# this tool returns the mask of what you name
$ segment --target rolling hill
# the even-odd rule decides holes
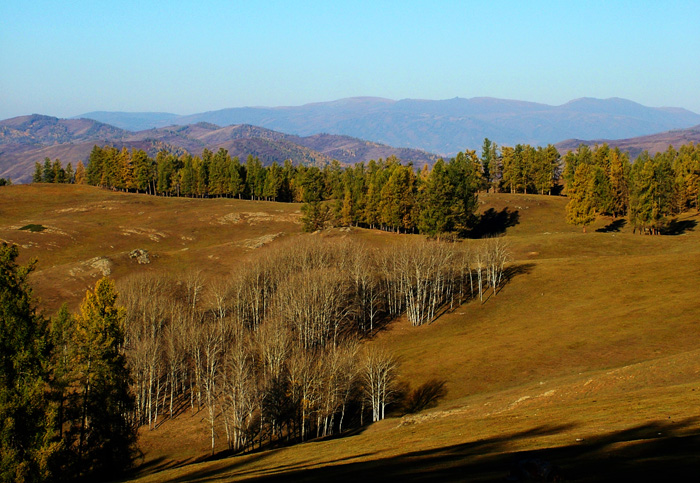
[[[396,146],[415,148],[449,156],[465,149],[479,149],[486,137],[500,144],[512,145],[519,144],[545,145],[567,139],[626,138],[691,127],[700,123],[700,115],[680,108],[651,108],[620,98],[602,99],[580,98],[558,106],[522,101],[487,98],[432,100],[405,99],[397,101],[382,98],[360,97],[328,102],[286,107],[247,107],[226,109],[176,117],[171,114],[159,115],[152,113],[89,113],[82,116],[114,124],[123,128],[144,127],[143,119],[148,117],[153,128],[169,124],[184,125],[207,121],[218,125],[250,124],[301,136],[325,133],[350,136]]]
[[[412,328],[406,319],[398,319],[366,343],[388,347],[401,358],[400,378],[414,387],[432,379],[444,381],[447,391],[434,408],[414,414],[394,413],[388,419],[338,436],[226,458],[223,440],[216,458],[208,458],[208,442],[203,413],[187,411],[173,420],[162,419],[155,430],[142,429],[139,443],[144,454],[132,478],[140,482],[183,481],[394,481],[517,481],[520,466],[545,462],[557,466],[566,481],[684,481],[700,465],[700,422],[696,416],[700,386],[700,312],[696,295],[700,250],[697,213],[682,214],[677,221],[687,227],[676,236],[636,236],[624,222],[618,232],[604,229],[612,221],[601,217],[586,235],[564,222],[565,197],[531,195],[481,194],[480,211],[517,213],[517,223],[506,229],[514,275],[500,292],[481,303],[475,300],[451,309],[429,325]],[[40,261],[31,281],[46,313],[53,313],[64,299],[75,309],[81,297],[107,267],[117,281],[133,273],[197,269],[212,277],[231,276],[245,260],[253,260],[278,244],[301,237],[363,241],[369,248],[401,243],[411,236],[354,228],[301,235],[299,205],[227,199],[180,199],[121,193],[74,185],[0,186],[0,239],[20,244],[23,263],[37,256]],[[127,256],[136,248],[148,249],[153,261],[145,266]],[[44,232],[19,230],[28,223],[44,225]],[[463,241],[478,246],[480,240]]]
[[[0,121],[0,177],[9,177],[16,183],[30,182],[35,162],[42,162],[46,157],[74,163],[87,160],[94,145],[110,144],[118,148],[141,149],[153,156],[162,149],[178,152],[184,150],[199,156],[205,148],[216,152],[219,148],[227,149],[232,156],[239,156],[242,160],[249,155],[258,156],[265,165],[277,162],[281,164],[288,159],[295,163],[324,165],[335,159],[342,164],[349,164],[392,156],[396,156],[405,162],[412,162],[417,166],[434,162],[438,157],[419,150],[393,147],[346,136],[320,134],[304,137],[289,135],[250,125],[232,125],[221,127],[210,123],[200,122],[191,125],[162,127],[133,132],[89,119],[60,119],[48,116],[32,115]]]

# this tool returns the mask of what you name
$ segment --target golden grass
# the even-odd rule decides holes
[[[143,465],[138,470],[139,481],[224,481],[253,478],[298,481],[373,479],[489,480],[505,478],[513,461],[530,454],[559,464],[569,479],[585,481],[643,479],[698,464],[700,426],[694,418],[700,397],[700,305],[696,296],[700,274],[700,240],[691,225],[700,221],[697,213],[683,216],[692,228],[677,236],[635,236],[627,225],[618,232],[595,232],[612,221],[600,218],[586,233],[564,223],[565,198],[530,195],[480,195],[481,209],[518,211],[518,224],[506,230],[518,272],[496,296],[491,295],[482,305],[474,300],[447,313],[430,325],[412,329],[405,320],[398,320],[371,342],[390,346],[401,358],[401,378],[415,387],[434,377],[445,381],[448,392],[436,408],[416,415],[390,418],[351,436],[213,461],[185,464],[206,458],[208,444],[201,415],[184,414],[152,431],[142,430]],[[297,205],[227,200],[186,200],[114,193],[87,187],[15,186],[0,189],[0,238],[30,246],[22,251],[24,259],[39,255],[40,263],[33,280],[49,308],[68,295],[80,299],[72,290],[94,279],[67,276],[69,269],[81,261],[100,255],[111,258],[117,278],[135,270],[199,268],[213,276],[227,273],[248,256],[266,250],[245,247],[245,242],[275,235],[296,236],[299,232]],[[348,232],[332,230],[320,236],[349,236],[377,246],[399,242],[404,236],[354,228]],[[145,248],[157,256],[151,267],[137,266],[122,254],[135,248]],[[31,223],[45,225],[47,230],[37,234],[13,228]],[[124,227],[139,230],[126,236]]]

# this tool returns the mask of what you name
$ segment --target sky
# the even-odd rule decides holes
[[[101,1],[0,1],[0,119],[36,113],[65,118],[93,111],[169,112],[183,115],[232,107],[297,105],[357,96],[433,99],[488,97],[514,99],[558,105],[579,97],[622,97],[651,107],[680,106],[700,114],[700,1],[676,1],[412,1],[300,1]]]

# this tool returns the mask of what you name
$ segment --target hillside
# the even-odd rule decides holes
[[[43,162],[46,157],[53,159],[58,158],[65,164],[71,162],[75,165],[79,161],[86,162],[93,147],[109,144],[118,148],[141,149],[153,157],[162,148],[176,153],[184,150],[199,156],[205,148],[215,152],[221,148],[227,149],[232,156],[238,156],[243,160],[249,155],[258,156],[265,166],[275,162],[282,164],[288,159],[297,164],[325,165],[335,159],[344,164],[349,164],[394,156],[418,166],[434,162],[438,156],[414,149],[396,148],[349,137],[323,134],[306,137],[293,136],[250,125],[233,125],[224,127],[202,122],[193,125],[171,126],[134,132],[127,131],[89,119],[61,119],[45,116],[34,115],[0,121],[0,177],[10,177],[14,182],[23,183],[30,182],[35,162]]]
[[[648,151],[651,155],[665,151],[671,146],[677,148],[683,144],[696,143],[700,143],[700,125],[686,129],[673,130],[651,135],[624,139],[600,139],[590,140],[572,139],[560,142],[555,145],[560,152],[564,153],[570,150],[575,150],[579,145],[584,144],[590,146],[601,145],[605,142],[612,147],[618,147],[622,150],[630,154],[631,159],[635,159],[642,151]]]
[[[167,124],[188,124],[207,122],[219,125],[250,124],[301,136],[325,133],[350,136],[399,147],[415,148],[444,155],[452,155],[465,149],[480,149],[484,137],[503,145],[527,144],[542,145],[559,142],[564,139],[597,139],[608,137],[619,139],[690,127],[700,123],[700,115],[680,108],[651,108],[625,99],[615,98],[606,99],[580,98],[558,106],[523,101],[487,98],[458,98],[442,100],[403,99],[398,101],[371,97],[358,97],[296,106],[280,107],[248,107],[224,109],[178,117],[150,115],[153,127],[161,127]],[[91,113],[84,116],[104,122],[118,122],[120,126],[142,126],[139,113]]]
[[[357,479],[427,481],[503,481],[520,462],[535,458],[557,464],[568,481],[666,481],[683,478],[700,464],[700,425],[695,415],[700,387],[700,339],[696,290],[700,253],[697,213],[683,215],[678,221],[684,228],[678,236],[634,236],[629,227],[599,232],[612,221],[600,218],[587,234],[564,223],[565,198],[533,195],[481,194],[481,210],[507,214],[516,223],[505,232],[512,251],[511,278],[502,290],[481,304],[474,300],[447,313],[431,324],[413,329],[404,318],[396,321],[369,343],[389,347],[401,357],[400,378],[415,387],[435,377],[444,382],[447,392],[435,408],[417,414],[392,417],[341,437],[206,462],[208,444],[202,415],[187,411],[173,421],[164,420],[154,431],[141,430],[142,465],[137,470],[138,481],[210,481],[256,479],[266,481],[349,481]],[[48,311],[54,311],[62,299],[74,306],[106,265],[117,280],[134,271],[201,269],[207,276],[225,276],[246,260],[289,237],[351,238],[376,246],[399,243],[410,236],[361,229],[331,230],[315,235],[300,235],[298,205],[220,199],[210,200],[159,198],[110,192],[84,186],[36,185],[0,187],[0,238],[21,244],[23,261],[39,256],[38,270],[31,278]],[[150,250],[152,264],[140,265],[127,256],[136,247]],[[37,233],[18,229],[30,223],[47,227]],[[477,247],[481,240],[464,241]]]

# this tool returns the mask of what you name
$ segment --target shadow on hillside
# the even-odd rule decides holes
[[[500,293],[504,288],[507,285],[512,281],[512,279],[519,275],[529,274],[534,269],[535,265],[534,263],[524,263],[522,264],[512,265],[504,269],[502,278],[497,290],[496,294]],[[484,298],[481,302],[483,304],[489,301],[494,294],[493,290],[492,290],[487,287]],[[476,300],[478,296],[473,298]]]
[[[243,475],[258,481],[442,481],[676,481],[685,481],[700,468],[700,432],[694,418],[678,422],[657,421],[621,431],[606,433],[578,442],[574,439],[569,445],[529,451],[508,451],[509,444],[518,440],[552,435],[574,429],[574,425],[565,425],[536,427],[526,431],[424,451],[407,452],[401,455],[361,462],[334,462],[333,466],[311,468],[312,461],[304,461],[265,469],[267,475],[257,476],[251,469],[246,476],[245,467],[250,461],[239,462],[234,459],[223,465],[191,472],[174,481],[188,481],[204,479],[220,479],[233,472],[239,477]],[[549,466],[552,470],[548,480],[525,474],[523,469],[534,463],[540,467]],[[372,456],[365,453],[348,459]]]
[[[676,219],[671,220],[666,228],[662,230],[662,235],[680,235],[684,234],[688,231],[693,231],[698,224],[696,220],[680,220]]]
[[[517,225],[519,222],[519,211],[510,211],[507,207],[500,211],[490,208],[480,215],[479,219],[475,226],[465,234],[467,238],[480,238],[497,236],[505,233],[507,228]]]
[[[623,219],[619,219],[611,221],[608,225],[603,227],[596,230],[596,232],[607,233],[616,232],[620,232],[623,227],[627,224],[627,220]]]

